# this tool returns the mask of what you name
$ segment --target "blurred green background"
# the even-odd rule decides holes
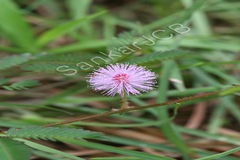
[[[194,0],[84,0],[0,0],[0,86],[0,130],[5,131],[11,127],[37,126],[60,121],[73,117],[77,117],[109,111],[109,107],[118,108],[121,104],[121,97],[117,96],[113,98],[104,96],[88,87],[85,77],[99,66],[114,63],[134,62],[147,67],[159,75],[157,89],[137,97],[129,96],[130,105],[142,106],[215,91],[231,87],[233,83],[240,86],[240,2],[236,0],[210,0],[206,1]],[[128,156],[137,157],[143,159],[151,159],[151,155],[159,155],[180,160],[184,160],[213,155],[235,148],[240,144],[239,136],[240,118],[240,104],[239,93],[235,93],[219,98],[211,97],[189,101],[181,104],[177,116],[172,122],[161,124],[159,123],[173,116],[173,108],[177,105],[172,105],[105,117],[89,122],[77,122],[66,126],[91,130],[105,133],[109,140],[103,141],[93,141],[102,145],[96,148],[97,144],[79,144],[75,146],[62,143],[42,141],[42,144],[83,158],[95,160],[99,157],[107,157]],[[34,159],[57,159],[54,152],[47,153],[44,149],[40,151],[34,150]],[[132,42],[137,42],[141,48],[130,54],[122,54],[117,48],[127,46],[133,49]],[[189,27],[190,31],[180,34],[168,27],[174,24],[179,24]],[[157,35],[159,37],[168,37],[171,33],[174,37],[166,41],[154,39],[151,35],[155,30],[165,30]],[[234,155],[217,159],[228,160],[238,160],[240,155],[237,151]],[[147,42],[140,37],[143,35],[154,40],[155,45],[143,45]],[[88,69],[81,68],[82,64],[77,66],[81,61],[93,66]],[[112,60],[101,53],[109,54],[110,50],[115,55]],[[150,154],[145,158],[140,155],[136,156],[134,151]],[[166,60],[159,53],[169,50]],[[86,153],[82,151],[95,151],[91,149],[97,149],[101,152]],[[97,59],[95,64],[91,59],[97,56],[105,60]],[[118,148],[127,149],[122,153]],[[171,51],[172,50],[184,50],[183,52]],[[149,57],[137,58],[149,55]],[[65,65],[65,68],[57,68]],[[112,145],[114,149],[108,149]],[[152,56],[155,51],[157,55]],[[180,32],[185,32],[183,28]],[[102,152],[108,151],[113,153]]]

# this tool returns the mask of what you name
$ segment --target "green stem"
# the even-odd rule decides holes
[[[122,102],[121,109],[126,109],[128,106],[127,98],[127,94],[125,90],[124,91],[123,95],[124,93],[124,95],[122,99]]]
[[[59,125],[66,124],[78,121],[82,121],[87,120],[94,119],[107,116],[109,115],[121,113],[131,111],[140,110],[155,107],[168,105],[173,104],[175,104],[187,101],[201,98],[205,98],[210,96],[217,95],[223,91],[228,90],[227,89],[223,90],[214,92],[208,93],[205,94],[192,97],[188,97],[177,100],[171,101],[155,104],[145,106],[137,107],[130,107],[123,109],[115,109],[108,112],[93,115],[81,118],[77,118],[68,120],[61,122],[53,123],[44,125],[41,127],[47,127]],[[234,86],[235,87],[238,85]]]

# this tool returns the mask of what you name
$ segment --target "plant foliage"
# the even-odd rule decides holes
[[[125,32],[118,34],[118,36],[111,39],[111,40],[108,45],[108,48],[113,51],[113,53],[117,54],[121,54],[122,53],[118,51],[119,48],[125,46],[127,46],[133,43],[136,38],[136,37],[138,33],[139,32],[132,30],[134,31]]]
[[[5,79],[4,77],[0,77],[0,85],[2,85],[9,82],[11,79],[12,78],[9,78]]]
[[[36,49],[35,42],[35,37],[32,31],[33,31],[29,23],[26,22],[21,14],[21,12],[17,5],[11,0],[1,0],[0,3],[1,8],[0,13],[0,26],[1,34],[3,35],[9,40],[16,45],[23,48],[27,50],[34,50]]]
[[[3,160],[26,160],[30,159],[31,155],[31,149],[22,143],[8,138],[1,137],[0,140],[0,159]]]
[[[195,54],[194,53],[194,52],[186,50],[172,50],[168,51],[163,51],[163,52],[161,51],[148,54],[141,57],[139,57],[129,61],[128,62],[132,64],[134,63],[138,64],[150,62],[156,61],[160,61],[174,59],[181,58],[191,55]]]
[[[124,50],[120,48],[122,47],[126,47],[130,49],[135,51],[136,47],[135,49],[131,44],[134,44],[132,43],[136,42],[140,45],[143,43],[141,42],[145,40],[141,37],[139,38],[140,33],[138,31],[134,30],[126,32],[125,32],[118,34],[118,36],[111,39],[108,44],[107,48],[114,54],[112,55],[119,55],[114,57],[113,62],[119,61],[123,61],[126,58],[131,56],[127,54],[122,54],[121,50]]]
[[[13,128],[9,129],[6,135],[7,137],[12,138],[24,138],[40,140],[40,139],[56,141],[56,138],[75,138],[80,140],[87,139],[103,139],[103,133],[97,132],[92,132],[87,130],[71,128],[64,127],[58,128],[60,127],[48,127],[42,128],[41,126],[38,126],[34,127],[26,127],[19,129]]]
[[[15,66],[19,65],[28,61],[29,59],[29,57],[25,56],[20,55],[22,56],[13,55],[15,56],[11,56],[5,57],[1,59],[0,60],[0,70],[4,70],[12,67]]]
[[[20,90],[29,89],[26,87],[30,87],[39,85],[41,84],[37,81],[29,79],[30,80],[25,80],[14,83],[8,86],[3,86],[1,87],[7,90]],[[2,79],[2,82],[7,82],[6,81],[7,79],[4,81]],[[9,81],[8,79],[7,83]],[[0,82],[1,83],[1,79]]]
[[[80,62],[82,58],[77,54],[58,55],[53,55],[49,54],[51,55],[47,55],[39,57],[30,62],[25,65],[21,67],[21,69],[26,70],[43,71],[56,71],[57,68],[61,66],[66,66],[66,65],[73,69],[79,69],[80,68],[75,65]]]

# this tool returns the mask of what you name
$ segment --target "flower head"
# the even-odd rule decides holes
[[[88,82],[89,82],[91,87],[92,87],[97,91],[103,90],[102,94],[103,93],[104,93],[113,97],[116,93],[119,93],[122,98],[126,92],[129,96],[129,93],[136,95],[141,95],[140,91],[146,92],[150,90],[154,89],[156,83],[155,78],[156,80],[157,75],[144,67],[135,65],[135,64],[131,65],[127,64],[118,64],[114,65],[110,65],[105,68],[101,67],[88,76],[87,78],[89,78]]]

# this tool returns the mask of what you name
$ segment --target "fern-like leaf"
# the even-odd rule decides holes
[[[171,51],[166,51],[162,52],[162,51],[152,53],[136,58],[127,62],[131,63],[129,64],[135,64],[133,63],[137,64],[146,63],[156,61],[168,60],[173,59],[181,58],[191,55],[195,54],[194,53],[194,52],[186,50],[169,50]]]
[[[66,63],[45,63],[43,64],[38,64],[26,65],[21,68],[21,69],[25,70],[40,71],[56,71],[57,68],[61,66],[69,66],[68,70],[69,69],[78,69],[78,70],[80,69],[75,66],[77,65],[69,64],[66,65]]]
[[[134,31],[124,32],[119,34],[118,37],[111,38],[113,39],[109,42],[108,47],[109,49],[113,51],[113,53],[120,54],[122,53],[118,51],[118,48],[125,46],[127,46],[133,43],[135,38],[137,37],[134,37],[138,34],[137,31],[136,31],[132,30]]]
[[[71,128],[63,127],[47,127],[43,128],[41,126],[37,126],[33,127],[25,127],[17,130],[16,128],[10,128],[6,134],[7,137],[12,138],[23,138],[40,140],[40,139],[56,141],[57,138],[75,138],[80,140],[87,139],[105,139],[104,136],[104,134],[99,132],[94,132],[86,130],[80,129]]]
[[[4,77],[0,77],[0,85],[2,85],[9,82],[11,79],[12,78],[9,78],[5,79]]]
[[[120,48],[123,47],[128,47],[130,49],[135,51],[139,49],[134,48],[132,45],[135,41],[135,43],[137,42],[139,46],[143,45],[143,43],[144,39],[140,37],[140,33],[138,31],[132,30],[133,31],[124,32],[120,34],[116,37],[112,38],[108,45],[108,49],[114,54],[112,55],[119,55],[119,58],[118,56],[114,57],[113,63],[114,62],[121,61],[125,59],[127,57],[129,57],[129,55],[125,54],[127,55],[122,54],[122,50],[125,50]]]
[[[39,85],[41,84],[37,81],[33,80],[22,80],[24,81],[20,81],[12,84],[8,86],[3,86],[1,87],[7,90],[18,90],[29,89],[26,87],[30,87]]]
[[[46,54],[46,55],[35,59],[30,63],[34,64],[38,63],[36,64],[51,63],[57,62],[59,63],[63,63],[67,62],[71,64],[75,64],[81,61],[82,58],[83,60],[83,56],[81,56],[78,54],[62,54],[58,55],[57,53],[57,55],[53,54]]]
[[[0,70],[4,70],[12,67],[15,66],[19,65],[26,62],[30,59],[30,57],[23,55],[19,56],[15,55],[13,56],[5,57],[1,59],[0,60]]]
[[[69,67],[64,69],[72,69],[85,71],[76,65],[81,62],[88,62],[94,56],[85,55],[73,54],[68,54],[66,55],[46,55],[35,59],[20,68],[24,70],[39,71],[55,71],[56,73],[57,68],[61,66],[67,66]],[[90,64],[93,65],[94,67],[94,64]]]

